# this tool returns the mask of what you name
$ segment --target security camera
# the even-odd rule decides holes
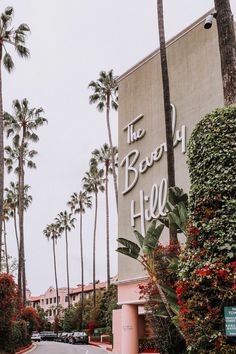
[[[205,20],[204,27],[206,29],[210,29],[212,26],[213,18],[216,18],[216,13],[217,15],[216,11],[207,16]]]

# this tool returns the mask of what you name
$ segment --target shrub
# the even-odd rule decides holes
[[[6,347],[8,353],[15,353],[16,349],[20,348],[28,344],[29,344],[30,340],[28,336],[27,329],[27,323],[23,320],[19,320],[21,321],[15,321],[12,323],[11,330],[10,338],[9,342]]]
[[[185,334],[188,345],[188,351],[192,353],[233,353],[234,350],[225,335],[223,311],[225,306],[235,305],[236,299],[235,289],[233,283],[233,275],[236,269],[235,254],[235,245],[236,203],[235,199],[236,195],[236,107],[232,106],[227,108],[218,109],[200,121],[193,132],[189,143],[188,160],[191,183],[190,198],[190,218],[187,233],[186,249],[181,256],[180,267],[180,276],[177,289],[178,300],[181,307],[179,319],[182,323],[182,328]]]
[[[17,299],[16,285],[13,279],[13,276],[8,274],[4,273],[0,275],[0,351],[6,349],[10,341],[11,332],[13,319],[16,315],[17,303],[16,299]]]
[[[40,317],[38,313],[34,308],[30,307],[26,307],[21,310],[21,318],[26,321],[29,334],[30,337],[31,335],[31,333],[35,330],[39,330],[40,328]]]

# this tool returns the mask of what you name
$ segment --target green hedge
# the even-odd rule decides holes
[[[224,319],[223,314],[224,306],[236,305],[235,289],[233,283],[233,275],[236,269],[235,255],[236,247],[235,239],[236,221],[236,106],[216,110],[201,120],[193,131],[189,144],[188,153],[188,162],[191,182],[190,199],[190,217],[185,250],[181,257],[180,266],[180,276],[178,286],[176,290],[181,308],[179,317],[188,345],[188,352],[193,353],[216,353],[233,353],[235,349],[230,339],[225,337]]]

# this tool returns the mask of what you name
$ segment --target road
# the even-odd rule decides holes
[[[43,341],[38,343],[37,344],[37,349],[33,350],[32,354],[105,354],[109,353],[105,350],[101,348],[93,346],[87,345],[73,345],[64,343],[60,343],[47,341]]]

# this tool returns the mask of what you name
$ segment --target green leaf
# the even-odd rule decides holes
[[[140,246],[142,247],[144,242],[144,238],[141,234],[141,233],[136,230],[134,230],[134,233],[138,241]]]
[[[132,250],[128,248],[124,247],[119,247],[115,250],[119,253],[123,254],[132,258],[137,259],[139,255],[140,254],[132,253]]]

